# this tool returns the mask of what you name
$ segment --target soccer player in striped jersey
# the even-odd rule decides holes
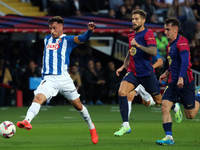
[[[42,71],[42,80],[39,86],[34,92],[35,96],[32,103],[27,112],[26,116],[24,120],[17,123],[17,127],[28,130],[32,129],[31,122],[33,118],[37,115],[39,111],[41,106],[45,101],[50,99],[55,96],[60,92],[65,98],[67,98],[74,107],[80,114],[85,121],[87,122],[91,135],[92,142],[95,144],[98,142],[98,135],[94,125],[91,119],[87,109],[81,102],[79,97],[80,97],[72,80],[68,72],[69,62],[70,62],[69,58],[70,54],[74,48],[81,44],[85,41],[89,40],[89,39],[96,25],[92,22],[88,22],[88,30],[84,34],[76,36],[68,36],[63,33],[64,20],[59,16],[55,16],[50,18],[48,22],[51,34],[46,36],[44,39],[44,51]]]
[[[169,68],[159,77],[160,83],[163,79],[165,82],[168,77],[168,84],[164,92],[162,99],[162,114],[163,128],[165,132],[165,136],[162,140],[158,140],[155,142],[159,145],[174,145],[174,142],[172,134],[172,120],[170,112],[170,110],[173,104],[178,101],[179,97],[182,102],[184,106],[184,110],[185,114],[188,119],[193,119],[196,115],[199,109],[200,96],[198,92],[195,99],[195,97],[194,80],[192,75],[193,73],[191,69],[192,65],[190,61],[190,50],[189,45],[187,39],[179,35],[178,36],[178,31],[180,24],[180,22],[175,18],[170,18],[165,20],[164,27],[166,36],[169,42],[168,46],[167,47],[167,57],[169,65]]]

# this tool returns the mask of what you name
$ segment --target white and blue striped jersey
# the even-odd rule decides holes
[[[57,75],[61,75],[68,74],[68,68],[70,59],[69,59],[71,51],[77,46],[79,45],[73,41],[75,36],[66,36],[64,33],[61,37],[54,39],[51,35],[47,35],[44,39],[44,43],[45,47],[44,48],[43,62],[42,71],[42,75],[48,75],[52,74]]]

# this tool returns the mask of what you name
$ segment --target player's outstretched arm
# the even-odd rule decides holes
[[[84,33],[82,35],[76,36],[75,35],[74,40],[77,44],[81,44],[86,41],[90,39],[88,38],[90,38],[95,27],[95,24],[93,22],[89,22],[88,25],[88,30]]]

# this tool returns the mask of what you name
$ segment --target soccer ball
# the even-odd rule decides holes
[[[13,137],[16,132],[16,128],[14,124],[10,121],[5,121],[1,123],[0,126],[0,135],[4,138],[9,138]]]

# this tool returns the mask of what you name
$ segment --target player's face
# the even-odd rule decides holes
[[[168,25],[165,24],[164,26],[166,38],[170,41],[168,42],[172,42],[177,36],[178,32],[178,27],[174,26],[171,26],[171,24],[166,24]]]
[[[144,18],[143,20],[139,14],[133,14],[132,16],[132,20],[133,30],[138,31],[143,25],[144,27],[145,20]]]
[[[52,37],[54,38],[58,38],[63,34],[62,29],[63,29],[63,25],[60,23],[54,22],[53,24],[49,25],[49,28],[51,32]]]

